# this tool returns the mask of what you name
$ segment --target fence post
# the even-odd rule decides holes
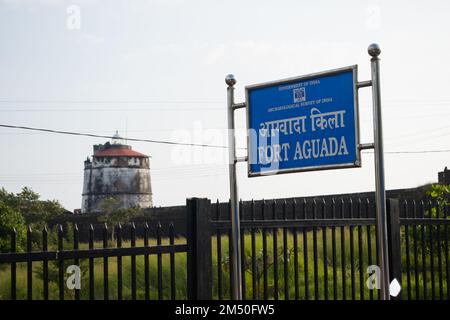
[[[398,199],[387,199],[387,220],[388,224],[387,228],[388,234],[388,245],[389,267],[389,284],[395,278],[402,285],[401,257],[400,236],[400,207]],[[402,291],[401,290],[397,297],[390,296],[392,300],[400,300],[402,295]]]
[[[186,203],[187,213],[187,289],[189,300],[205,300],[212,299],[212,272],[211,239],[210,204],[210,200],[199,198],[189,198]]]

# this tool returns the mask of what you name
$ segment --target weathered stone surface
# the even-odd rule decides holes
[[[142,208],[148,208],[152,206],[152,194],[149,163],[149,157],[132,150],[130,146],[122,144],[113,144],[107,143],[103,145],[95,145],[92,160],[88,158],[85,162],[83,191],[82,198],[82,213],[96,213],[101,212],[103,199],[113,197],[119,200],[119,207],[123,208],[127,208],[138,205]]]

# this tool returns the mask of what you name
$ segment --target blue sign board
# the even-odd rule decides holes
[[[359,127],[357,89],[357,65],[349,67],[278,81],[248,86],[246,88],[247,117],[249,133],[248,144],[248,176],[256,176],[293,172],[354,167],[361,167],[361,161],[359,143]]]

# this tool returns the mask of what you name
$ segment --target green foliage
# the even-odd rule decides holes
[[[10,242],[11,232],[15,227],[16,233],[17,251],[22,251],[25,241],[26,228],[24,219],[19,212],[8,206],[4,203],[0,201],[0,252],[6,252],[10,250]]]
[[[124,224],[131,221],[135,218],[143,215],[143,210],[138,206],[134,206],[130,208],[124,209],[126,208],[120,208],[120,200],[116,198],[112,197],[107,197],[109,198],[104,199],[101,206],[103,213],[98,217],[98,221],[106,223],[109,225],[114,226],[120,223]]]
[[[63,213],[64,209],[57,200],[40,200],[40,195],[34,192],[29,187],[24,187],[21,192],[16,194],[7,192],[4,188],[0,189],[0,201],[10,207],[18,211],[23,217],[26,224],[41,224]]]
[[[444,206],[450,204],[450,185],[445,185],[435,184],[431,186],[431,189],[427,194],[438,201]]]
[[[450,239],[450,229],[447,228],[447,230],[438,224],[431,224],[427,225],[417,225],[417,227],[408,228],[408,235],[411,242],[415,239],[419,252],[425,250],[427,254],[433,250],[435,251],[439,248],[445,251],[446,237]],[[450,194],[450,185],[433,184],[426,193],[433,201],[436,204],[425,210],[424,214],[425,218],[438,219],[445,219],[449,216]],[[402,241],[406,241],[405,233],[402,235]],[[424,241],[422,241],[422,233],[424,236]]]
[[[445,185],[435,184],[431,186],[431,190],[427,193],[432,199],[436,201],[436,206],[430,209],[432,210],[427,212],[429,216],[434,219],[440,219],[445,218],[448,214],[448,207],[450,204],[450,185]],[[445,249],[445,231],[438,225],[428,225],[429,232],[433,241],[433,246],[435,250],[439,245],[443,251]],[[426,245],[427,249],[431,251],[431,240]],[[447,229],[447,237],[450,237],[450,230]],[[425,226],[420,226],[419,231],[421,231],[420,228],[425,228]]]
[[[9,240],[12,229],[16,227],[17,235],[17,240],[18,250],[22,249],[25,241],[26,225],[30,225],[33,230],[42,230],[49,220],[63,213],[64,209],[57,200],[40,200],[40,195],[34,192],[29,187],[24,187],[20,192],[15,194],[10,192],[3,188],[0,189],[0,251],[9,250]],[[32,241],[35,246],[40,245],[41,238],[36,231],[32,235]]]

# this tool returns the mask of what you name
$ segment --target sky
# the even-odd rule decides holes
[[[449,1],[229,1],[142,0],[126,1],[0,0],[0,124],[17,125],[108,135],[113,135],[117,129],[123,137],[226,145],[226,74],[233,73],[236,77],[236,102],[243,102],[245,85],[297,76],[357,64],[359,80],[370,80],[370,58],[367,53],[368,44],[375,42],[381,46],[381,90],[385,152],[450,150],[450,80],[449,76],[450,24],[447,16],[450,9]],[[80,208],[84,160],[92,154],[92,145],[107,142],[102,138],[78,137],[0,128],[0,186],[17,193],[24,186],[29,186],[45,199],[57,199],[69,210]],[[154,206],[183,205],[188,197],[200,197],[225,201],[229,196],[226,149],[211,149],[130,142],[134,149],[151,156],[151,173]],[[262,199],[368,191],[375,190],[373,154],[363,153],[361,168],[323,171],[248,178],[246,164],[238,163],[239,196],[243,199]],[[450,164],[450,152],[436,153],[385,153],[386,189],[414,187],[437,180],[437,173]],[[364,88],[359,91],[361,143],[373,142],[371,88]],[[245,112],[239,109],[236,113],[237,128],[245,128]],[[238,136],[238,147],[245,147],[245,138]]]

